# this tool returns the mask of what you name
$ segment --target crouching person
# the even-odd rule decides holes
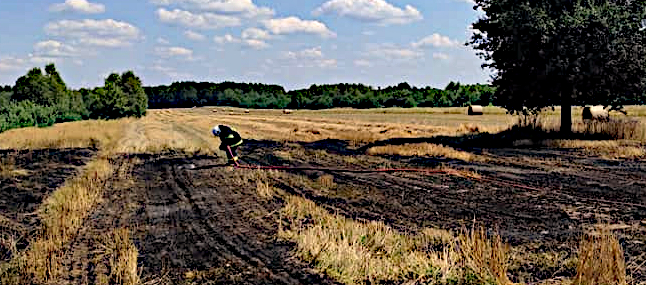
[[[228,126],[222,125],[217,125],[212,130],[213,135],[219,137],[221,142],[219,149],[224,151],[227,155],[228,161],[227,166],[236,165],[238,160],[237,152],[237,148],[243,143],[243,140],[237,131],[233,128]]]

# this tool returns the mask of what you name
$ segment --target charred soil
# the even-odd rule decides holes
[[[0,237],[3,241],[0,245],[0,262],[9,260],[15,252],[26,248],[29,243],[29,237],[35,233],[39,225],[38,215],[36,211],[45,198],[57,188],[63,184],[65,180],[77,174],[80,167],[86,164],[94,154],[96,150],[90,149],[46,149],[44,150],[24,150],[20,151],[8,150],[0,150],[0,155],[4,175],[0,175]]]

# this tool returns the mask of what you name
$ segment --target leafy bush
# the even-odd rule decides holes
[[[34,68],[25,75],[19,78],[13,88],[8,86],[0,87],[0,132],[15,128],[35,126],[42,127],[50,126],[55,123],[75,121],[92,118],[112,119],[129,116],[140,117],[146,114],[148,101],[140,80],[131,70],[120,75],[112,74],[105,80],[105,86],[92,90],[82,89],[78,91],[69,90],[52,63],[45,67],[45,74],[38,68]]]

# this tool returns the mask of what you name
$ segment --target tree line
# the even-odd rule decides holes
[[[149,104],[140,79],[133,72],[128,71],[120,75],[114,73],[108,76],[105,80],[104,86],[91,89],[72,90],[68,88],[53,64],[48,64],[44,71],[39,68],[34,68],[16,81],[15,86],[5,86],[0,88],[0,132],[15,128],[34,126],[43,127],[57,123],[91,119],[113,119],[130,116],[139,117],[145,115]]]
[[[241,83],[227,82],[219,83],[197,82],[177,82],[167,86],[144,87],[149,100],[149,108],[178,108],[208,106],[227,106],[247,108],[266,108],[323,109],[337,107],[368,108],[399,107],[445,107],[495,104],[495,88],[485,84],[462,85],[456,82],[449,83],[444,90],[430,87],[419,88],[411,86],[407,83],[376,89],[371,86],[360,84],[345,84],[313,85],[306,89],[295,90],[287,92],[282,86],[251,83]]]

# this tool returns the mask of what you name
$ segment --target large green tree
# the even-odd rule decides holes
[[[474,9],[482,9],[485,15],[472,25],[475,31],[470,43],[485,61],[484,66],[494,70],[493,85],[497,87],[496,95],[498,103],[513,112],[522,110],[526,107],[535,112],[545,107],[562,105],[561,132],[571,133],[571,107],[576,105],[597,104],[608,106],[612,109],[619,109],[627,102],[636,102],[642,96],[646,73],[646,32],[639,31],[641,19],[645,17],[646,0],[540,0],[519,2],[514,0],[477,0]]]

